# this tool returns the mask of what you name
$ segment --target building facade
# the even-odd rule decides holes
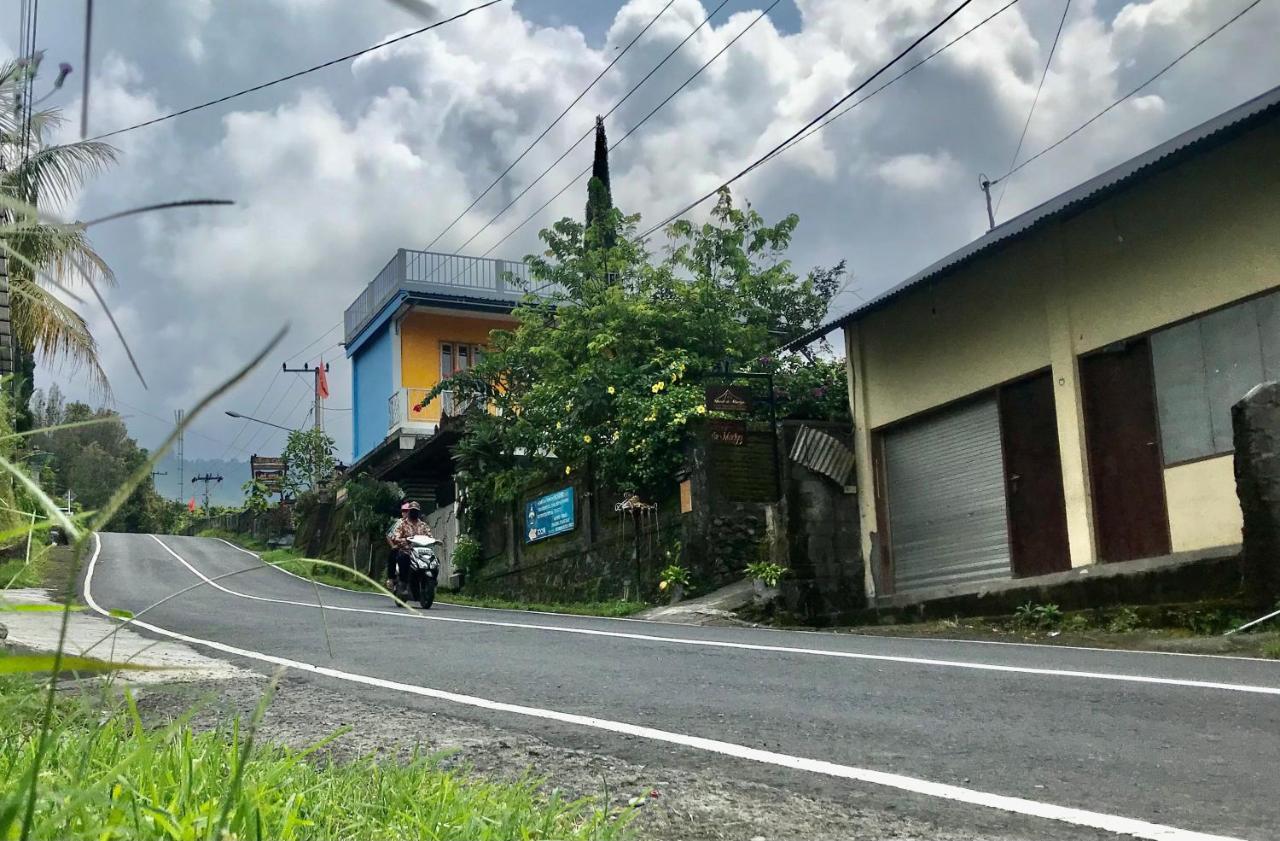
[[[868,593],[880,597],[980,587],[984,582],[1045,574],[1095,564],[1234,547],[1241,540],[1241,515],[1234,484],[1230,406],[1255,385],[1280,376],[1280,91],[1275,89],[1015,218],[803,340],[844,327],[854,423],[862,547]]]
[[[523,263],[401,249],[345,312],[345,350],[351,362],[353,405],[353,472],[399,481],[412,496],[431,503],[442,496],[437,486],[451,474],[446,420],[460,412],[448,390],[428,401],[427,396],[441,381],[472,366],[483,354],[493,330],[513,326],[512,310],[525,294],[526,269]]]

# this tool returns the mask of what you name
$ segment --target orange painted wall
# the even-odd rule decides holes
[[[410,420],[437,423],[441,416],[439,398],[418,411],[412,411],[412,406],[420,400],[424,394],[438,383],[440,378],[440,343],[446,342],[487,346],[491,330],[510,327],[515,323],[513,319],[500,317],[443,314],[437,312],[411,311],[404,316],[400,324],[401,354],[401,386],[409,390]]]

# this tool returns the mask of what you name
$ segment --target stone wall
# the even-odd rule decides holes
[[[844,618],[866,606],[860,548],[858,509],[855,496],[829,478],[787,458],[801,427],[817,428],[852,448],[851,433],[846,425],[805,422],[787,422],[780,428],[785,495],[782,514],[785,520],[786,564],[792,572],[783,580],[783,599],[786,610],[809,624],[824,625]]]
[[[623,495],[595,489],[589,477],[576,475],[530,487],[509,510],[489,514],[479,534],[486,563],[463,584],[467,594],[488,595],[528,601],[566,602],[656,598],[659,570],[675,559],[684,534],[677,493],[673,487],[655,511],[638,516],[614,510]],[[570,486],[575,494],[575,528],[566,533],[529,543],[524,534],[525,502]]]
[[[740,445],[713,441],[707,429],[694,430],[686,455],[686,479],[691,510],[682,512],[678,487],[663,496],[657,512],[640,519],[614,510],[622,494],[595,490],[589,477],[578,475],[534,486],[509,510],[488,517],[480,532],[486,563],[464,585],[468,593],[547,601],[597,601],[621,598],[657,599],[660,569],[678,559],[691,573],[690,595],[701,595],[744,577],[747,563],[770,560],[792,569],[784,588],[785,610],[810,622],[827,623],[864,606],[855,498],[832,480],[787,460],[790,446],[802,423],[781,424],[776,448],[767,427],[748,429]],[[577,503],[575,530],[531,544],[522,536],[524,501],[572,485]],[[818,427],[848,439],[847,427],[810,423]],[[781,463],[781,481],[771,467],[776,452]]]
[[[1270,382],[1255,387],[1232,408],[1233,431],[1235,451],[1234,460],[1237,490],[1243,515],[1243,568],[1247,595],[1264,607],[1271,607],[1280,595],[1280,383]]]

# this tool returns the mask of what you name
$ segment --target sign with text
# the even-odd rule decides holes
[[[751,411],[751,396],[749,390],[743,386],[729,385],[719,385],[706,388],[706,407],[708,411],[744,413]]]
[[[741,446],[745,443],[747,427],[745,421],[735,420],[711,419],[708,425],[712,442],[734,446]]]
[[[568,487],[561,490],[528,501],[525,505],[525,530],[526,542],[531,543],[568,532],[576,527],[574,488]]]
[[[285,461],[281,458],[274,458],[251,456],[251,474],[254,479],[263,483],[271,493],[279,492],[282,487],[285,470]]]

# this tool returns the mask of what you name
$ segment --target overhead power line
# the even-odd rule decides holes
[[[974,0],[962,0],[953,10],[919,36],[907,47],[850,91],[768,152],[711,191],[696,199],[640,235],[641,240],[689,212],[762,165],[793,141],[833,112],[886,72],[970,4]]]
[[[990,183],[994,184],[1003,182],[1027,166],[1063,144],[1118,106],[1146,88],[1200,47],[1259,5],[1262,0],[1254,0],[1250,4],[1204,36],[1146,80],[1107,106],[1061,138],[1019,164],[1003,175]]]
[[[554,169],[583,142],[594,133],[594,124],[551,164],[455,250],[455,252],[462,250],[488,229],[525,195]],[[606,120],[614,113],[716,15],[730,0],[722,0],[703,20],[638,82],[602,116]]]
[[[1010,168],[1014,167],[1020,154],[1043,88],[1071,6],[1071,0],[1066,0],[1063,11],[1048,54],[1043,72],[1025,121],[1015,149],[1009,165]],[[997,199],[994,213],[998,213],[1007,187],[1004,183]]]
[[[863,97],[855,101],[826,119],[778,151],[773,157],[780,155],[818,133],[834,122],[897,82],[1005,12],[1017,4],[1021,0],[1011,0],[1007,3],[923,58],[910,65]]]
[[[425,247],[429,250],[439,241],[503,180],[554,127],[573,109],[667,11],[674,4],[675,0],[669,0],[649,21],[630,42],[626,44],[608,64],[516,158],[460,213]]]
[[[489,0],[452,16],[377,44],[324,62],[290,74],[193,106],[152,119],[95,136],[92,140],[100,140],[176,118],[253,93],[362,56],[417,36],[460,19],[506,0]]]
[[[680,93],[714,62],[718,59],[772,10],[782,0],[775,0],[681,84],[608,148],[610,152],[615,150]],[[485,251],[481,256],[487,256],[539,215],[569,189],[592,170],[590,165],[568,182],[546,201]]]

